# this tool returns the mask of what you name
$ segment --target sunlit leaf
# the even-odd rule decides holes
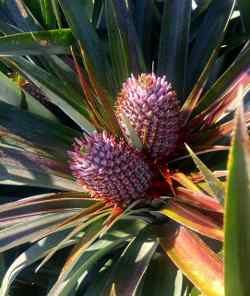
[[[165,252],[190,281],[203,292],[207,296],[224,296],[223,271],[223,263],[211,249],[200,239],[189,231],[184,227],[169,223],[160,229],[162,232],[164,228],[165,233],[161,232],[160,243]]]
[[[223,239],[223,229],[215,223],[212,218],[190,207],[171,201],[169,201],[167,206],[161,210],[161,213],[166,216],[187,227],[199,233],[208,237],[222,241]]]
[[[158,241],[154,237],[150,236],[148,229],[144,229],[135,239],[130,242],[130,243],[124,251],[113,270],[113,275],[109,279],[107,285],[107,291],[113,287],[114,290],[117,295],[134,295],[138,288],[143,276],[147,269],[151,259],[158,245]]]
[[[2,281],[1,286],[0,292],[1,296],[5,296],[9,295],[9,290],[11,285],[20,272],[28,266],[39,260],[47,254],[50,250],[52,248],[67,235],[67,231],[56,233],[48,237],[43,239],[34,244],[24,252],[19,255],[10,266],[7,271]],[[67,246],[71,245],[76,241],[72,239],[66,242],[62,247],[63,248]]]
[[[186,145],[186,147],[194,161],[196,165],[203,175],[209,186],[214,195],[214,197],[218,199],[219,200],[222,205],[224,201],[224,198],[225,190],[223,185],[218,178],[214,176],[214,175],[208,168],[195,154],[191,149],[191,148]]]
[[[225,212],[225,244],[224,248],[225,256],[225,295],[228,296],[235,295],[236,292],[239,295],[247,295],[250,288],[249,278],[248,274],[249,270],[250,254],[250,237],[249,233],[250,213],[250,143],[246,126],[244,122],[243,110],[241,106],[237,112],[234,135],[228,163],[228,168],[229,172],[226,199]]]

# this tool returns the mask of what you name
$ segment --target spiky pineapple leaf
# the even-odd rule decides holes
[[[97,79],[101,86],[108,90],[108,81],[110,72],[106,54],[102,44],[93,26],[90,22],[88,16],[88,1],[84,1],[78,0],[72,2],[71,0],[60,0],[59,2],[62,8],[68,22],[76,39],[79,40],[82,47],[94,71],[93,75],[98,78]]]
[[[184,227],[170,222],[161,227],[159,231],[160,239],[160,244],[164,251],[191,282],[203,292],[207,296],[224,296],[223,271],[223,263],[211,249],[198,237]]]
[[[215,198],[217,198],[222,205],[224,202],[225,189],[223,185],[218,178],[214,176],[214,175],[208,168],[196,155],[187,144],[186,147],[190,154],[193,160],[198,168],[201,172],[205,179]]]
[[[195,111],[197,114],[206,108],[224,93],[228,88],[232,87],[237,86],[240,81],[244,78],[244,74],[246,74],[244,80],[247,80],[246,76],[249,71],[250,45],[250,43],[247,43],[242,50],[238,56],[235,60],[229,67],[212,86],[202,97],[200,101],[199,105]]]
[[[104,6],[105,4],[105,13],[107,25],[108,34],[109,42],[110,56],[112,63],[113,73],[117,91],[120,89],[122,84],[127,78],[130,75],[131,71],[129,63],[128,46],[127,41],[120,27],[118,17],[113,0],[106,0]]]
[[[9,56],[28,55],[61,54],[65,54],[69,53],[69,47],[75,43],[74,38],[72,34],[71,29],[58,29],[56,30],[41,31],[33,32],[29,32],[13,34],[0,37],[0,56]]]
[[[223,229],[216,224],[211,217],[203,214],[196,210],[191,207],[181,204],[175,202],[169,201],[168,205],[160,211],[162,214],[183,225],[205,236],[218,240],[223,241]]]
[[[225,295],[228,296],[235,295],[236,292],[239,295],[247,295],[249,291],[250,287],[248,274],[249,270],[250,254],[250,237],[249,233],[250,213],[250,141],[244,119],[242,104],[237,113],[233,140],[228,162],[228,167],[229,173],[226,197],[225,214],[225,244],[224,248],[225,256]]]
[[[53,2],[50,0],[39,0],[41,9],[41,12],[43,20],[43,25],[48,29],[54,29],[56,26],[56,20],[53,8]]]
[[[0,247],[1,253],[9,249],[26,243],[31,241],[35,241],[41,239],[48,230],[52,227],[60,223],[74,214],[77,210],[73,210],[69,211],[58,211],[57,213],[47,214],[41,216],[37,215],[37,219],[28,223],[24,220],[17,224],[0,230]]]
[[[117,17],[117,22],[119,25],[120,32],[122,33],[122,37],[123,43],[126,47],[127,54],[129,65],[128,63],[130,73],[138,74],[146,71],[145,63],[142,51],[134,22],[132,3],[125,0],[117,1],[113,1],[113,7]]]
[[[155,21],[156,10],[155,1],[153,0],[137,0],[135,1],[134,2],[134,20],[137,33],[141,46],[145,61],[145,62],[147,66],[151,66],[151,59],[152,49],[149,45],[153,44],[154,40],[153,38]]]
[[[2,281],[1,286],[0,292],[1,296],[5,296],[9,295],[9,292],[11,285],[17,276],[27,267],[36,262],[45,256],[50,250],[52,248],[56,245],[67,235],[68,231],[59,232],[54,234],[49,237],[44,238],[34,244],[24,252],[19,255],[9,267]],[[62,245],[62,248],[74,244],[75,239],[71,239]]]
[[[10,17],[10,22],[17,26],[23,31],[29,32],[32,31],[37,31],[42,30],[41,24],[36,20],[34,16],[31,12],[26,5],[23,0],[19,1],[11,0],[12,1],[6,0],[2,0],[1,3],[1,10]]]
[[[16,83],[9,78],[1,72],[0,73],[0,100],[12,105],[28,111],[41,116],[48,119],[55,120],[56,120],[55,116],[36,99],[24,91],[21,90]]]
[[[189,40],[189,30],[191,15],[191,8],[192,0],[175,0],[177,1],[166,0],[164,4],[164,8],[161,31],[160,40],[158,60],[157,72],[162,75],[166,75],[168,80],[173,84],[173,86],[177,93],[178,98],[183,99],[187,67],[188,48]]]
[[[65,161],[67,158],[67,151],[70,147],[74,138],[80,135],[80,133],[59,123],[48,120],[39,116],[23,110],[21,110],[4,102],[0,101],[0,128],[1,134],[0,141],[1,143],[21,148],[33,147],[44,151],[53,156],[54,155],[58,161],[63,159]],[[13,136],[17,137],[16,142]]]
[[[188,65],[189,72],[188,74],[187,89],[190,90],[194,87],[193,86],[202,72],[210,57],[214,50],[219,46],[224,34],[230,17],[236,2],[235,0],[227,0],[223,1],[212,1],[207,10],[206,14],[200,27],[193,45],[190,54]]]
[[[177,271],[177,269],[167,256],[160,253],[156,253],[152,259],[146,274],[145,275],[143,280],[142,287],[138,296],[183,296],[183,292],[186,286],[186,284],[183,278],[181,271]]]
[[[145,227],[139,234],[135,239],[131,241],[127,247],[114,267],[112,276],[108,279],[106,292],[113,290],[118,295],[134,295],[139,287],[141,281],[148,267],[152,257],[158,245],[158,240],[153,236],[152,236],[150,228]]]
[[[89,197],[89,195],[85,193],[75,192],[62,192],[60,193],[52,193],[39,195],[35,195],[27,198],[24,198],[14,202],[7,202],[1,206],[0,213],[0,224],[2,228],[13,225],[19,223],[23,220],[31,219],[32,220],[34,216],[39,215],[51,213],[58,211],[71,210],[75,208],[80,209],[89,207],[97,201],[94,199]]]
[[[239,5],[240,14],[244,27],[245,31],[249,34],[250,34],[250,22],[249,18],[250,10],[250,2],[247,0],[238,0],[238,7]]]
[[[58,280],[48,293],[48,296],[71,296],[73,291],[75,291],[76,285],[80,278],[81,279],[84,272],[89,270],[102,258],[107,255],[111,252],[113,252],[122,246],[126,245],[126,238],[114,239],[105,239],[99,240],[94,244],[80,257],[77,265],[72,272],[70,276],[67,280],[63,281]]]
[[[61,81],[55,76],[51,73],[46,71],[40,67],[20,57],[12,57],[10,62],[12,65],[14,67],[41,89],[44,93],[50,100],[53,103],[57,106],[71,118],[77,124],[87,133],[91,133],[95,131],[95,127],[86,118],[87,113],[85,109],[83,104],[81,104],[82,101],[79,93],[75,92],[73,88],[70,85],[70,89],[66,81]]]

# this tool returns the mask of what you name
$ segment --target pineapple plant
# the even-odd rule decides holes
[[[12,292],[13,285],[20,285],[20,274],[28,269],[24,282],[42,286],[40,295],[231,295],[247,293],[247,264],[249,257],[249,240],[247,234],[249,206],[249,142],[247,128],[250,116],[239,107],[236,119],[231,116],[246,96],[250,84],[249,67],[249,21],[246,12],[249,8],[245,1],[157,1],[76,1],[60,0],[56,1],[2,1],[1,5],[0,40],[0,142],[1,184],[22,188],[31,188],[28,196],[12,201],[3,196],[3,203],[0,209],[0,249],[5,263],[5,255],[17,250],[17,257],[8,265],[4,266],[0,294],[7,295]],[[40,276],[43,272],[48,276],[43,286]],[[234,254],[243,250],[244,258]],[[230,153],[228,170],[226,166],[229,149]],[[235,131],[230,149],[231,135]],[[36,270],[37,279],[31,276]]]

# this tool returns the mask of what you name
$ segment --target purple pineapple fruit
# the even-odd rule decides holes
[[[93,196],[104,200],[125,205],[136,199],[139,199],[145,196],[145,194],[151,183],[152,174],[148,165],[143,159],[140,154],[127,145],[125,141],[122,140],[118,141],[113,136],[109,136],[105,133],[100,134],[95,134],[85,139],[76,139],[73,148],[74,149],[68,153],[71,159],[70,163],[70,167],[74,175],[80,184],[84,186]]]
[[[116,114],[121,126],[124,131],[126,130],[123,122],[123,115],[125,115],[143,143],[146,146],[150,156],[154,159],[168,158],[176,149],[180,129],[179,118],[179,104],[175,93],[172,88],[170,83],[166,81],[165,75],[164,77],[158,77],[154,73],[150,74],[140,74],[137,79],[132,75],[124,84],[118,98],[116,109]]]

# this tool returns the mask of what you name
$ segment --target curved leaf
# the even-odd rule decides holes
[[[223,269],[223,263],[217,256],[204,242],[191,232],[184,227],[169,223],[163,227],[161,227],[161,231],[166,233],[161,233],[160,242],[161,246],[166,253],[177,266],[197,288],[201,289],[201,292],[208,296],[224,296]]]
[[[249,230],[250,220],[250,142],[246,126],[244,122],[243,110],[241,106],[237,113],[235,129],[228,164],[228,168],[229,172],[226,199],[225,212],[225,244],[224,248],[225,256],[225,296],[241,295],[247,295],[250,289],[249,274],[250,250],[250,234]]]
[[[0,56],[9,56],[28,55],[61,54],[65,54],[69,53],[69,47],[74,43],[74,39],[72,34],[71,29],[60,29],[54,30],[32,32],[18,33],[0,37]]]
[[[109,293],[108,291],[112,290],[116,295],[135,295],[143,276],[147,269],[151,259],[158,245],[158,241],[150,234],[150,229],[145,227],[140,233],[134,240],[132,240],[124,251],[114,268],[112,276],[109,279],[107,285],[107,289],[104,294],[105,295]]]
[[[160,212],[164,215],[189,228],[201,234],[211,238],[223,241],[223,229],[214,222],[211,217],[201,213],[195,209],[192,208],[185,205],[178,204],[178,203],[169,201],[168,206],[161,210]]]
[[[56,233],[48,237],[41,240],[34,244],[24,252],[15,259],[8,269],[2,281],[1,286],[0,292],[1,296],[5,296],[9,295],[9,290],[12,283],[22,270],[44,257],[50,250],[52,248],[66,236],[68,231],[63,231],[65,232]],[[66,242],[62,247],[63,248],[70,245],[74,244],[75,241],[73,239]]]

